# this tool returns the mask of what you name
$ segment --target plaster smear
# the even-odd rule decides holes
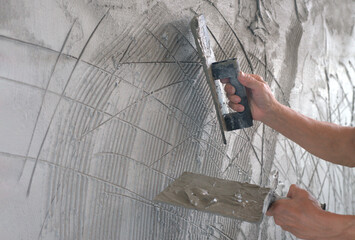
[[[241,70],[261,75],[270,85],[279,101],[317,119],[354,126],[354,95],[355,77],[353,4],[350,0],[335,4],[331,1],[288,0],[275,3],[269,0],[259,1],[204,0],[192,1],[113,1],[109,0],[75,1],[10,1],[0,0],[0,167],[0,206],[5,206],[0,218],[0,237],[6,239],[295,239],[276,226],[271,218],[265,218],[259,225],[238,220],[154,202],[154,197],[185,171],[269,187],[272,170],[279,170],[283,196],[291,183],[297,183],[311,192],[321,202],[327,202],[330,211],[355,215],[354,170],[339,167],[316,158],[267,127],[257,122],[250,128],[226,134],[228,145],[223,145],[211,97],[190,29],[189,23],[196,14],[205,14],[216,61],[238,57]]]

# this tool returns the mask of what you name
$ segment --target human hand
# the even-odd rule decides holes
[[[333,226],[335,226],[337,221],[334,219],[333,223],[331,219],[335,217],[332,214],[322,210],[317,200],[312,197],[308,192],[292,184],[287,195],[288,199],[282,199],[274,202],[266,213],[267,216],[273,216],[276,224],[280,226],[283,230],[287,231],[299,238],[306,239],[338,239],[338,232],[334,230]],[[331,228],[329,223],[333,225]]]
[[[246,87],[247,94],[252,114],[254,120],[258,120],[262,121],[266,119],[272,113],[274,106],[278,103],[271,91],[271,90],[267,83],[259,75],[251,74],[247,74],[239,71],[238,79],[240,83]],[[225,90],[227,94],[227,98],[230,100],[229,105],[232,109],[238,112],[244,111],[244,106],[240,104],[241,98],[235,94],[235,89],[229,82],[229,78],[225,79],[221,79],[221,83],[226,83]]]

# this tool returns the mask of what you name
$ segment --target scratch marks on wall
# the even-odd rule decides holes
[[[28,157],[29,156],[29,152],[31,148],[32,142],[34,135],[42,109],[43,105],[46,95],[49,86],[54,72],[60,58],[63,50],[70,34],[75,23],[76,22],[74,22],[65,38],[64,42],[53,66],[51,71],[49,79],[44,90],[44,95],[42,100],[41,103],[34,126],[30,140],[29,146],[28,146],[26,154],[26,157],[21,174],[19,178],[21,178],[23,173],[24,168]]]
[[[62,97],[65,93],[67,87],[71,79],[73,73],[77,65],[81,58],[81,57],[85,50],[88,43],[98,27],[102,21],[106,16],[108,14],[109,10],[105,13],[105,14],[100,20],[89,37],[87,41],[79,55],[71,72],[62,92],[61,97],[58,102],[56,106],[53,114],[48,126],[42,142],[38,152],[35,164],[32,171],[31,177],[29,181],[28,187],[26,195],[28,196],[30,193],[31,185],[38,161],[39,156],[40,156],[43,145],[45,141],[55,114],[56,114],[57,109],[62,99]],[[65,38],[65,41],[61,50],[62,51],[69,36],[72,29],[72,27]],[[52,72],[51,73],[51,77],[56,65],[58,62],[59,57],[58,57]],[[48,81],[48,84],[46,88],[47,89],[49,85],[50,81]],[[40,113],[40,111],[38,115],[39,117]],[[35,125],[36,125],[38,120],[37,120]],[[33,136],[33,134],[31,138],[32,140]],[[43,104],[42,102],[41,107]],[[39,108],[42,109],[42,108],[43,107]],[[35,132],[35,127],[34,130]],[[29,148],[30,150],[30,145]]]
[[[71,169],[82,169],[80,164],[87,164],[86,158],[79,157],[85,152],[76,152],[79,151],[86,151],[85,143],[91,140],[93,136],[100,139],[104,143],[96,145],[100,153],[90,164],[90,168],[94,169],[93,175],[111,181],[117,182],[117,186],[123,186],[124,189],[131,189],[128,191],[134,192],[138,191],[136,187],[143,188],[142,183],[147,182],[146,190],[148,195],[146,201],[153,198],[150,182],[157,182],[165,183],[160,178],[154,179],[154,175],[148,174],[152,169],[153,159],[159,159],[159,155],[164,156],[164,151],[173,155],[182,154],[190,144],[185,144],[186,140],[182,142],[184,149],[176,149],[170,142],[172,127],[163,129],[164,124],[153,125],[152,122],[164,122],[167,118],[176,119],[188,131],[191,127],[191,120],[193,120],[193,125],[200,129],[201,124],[197,122],[195,117],[193,118],[188,114],[181,110],[183,105],[173,106],[174,102],[180,102],[173,99],[169,100],[168,92],[162,95],[165,90],[177,86],[183,87],[183,89],[177,89],[177,96],[191,95],[191,91],[180,83],[190,81],[192,74],[199,74],[200,65],[198,63],[180,62],[174,56],[179,47],[174,42],[174,34],[167,46],[158,36],[164,35],[158,32],[157,36],[148,31],[144,31],[142,27],[141,31],[137,31],[142,37],[133,36],[130,38],[128,46],[124,46],[124,51],[120,58],[119,62],[115,64],[114,74],[109,75],[96,69],[92,72],[84,74],[86,82],[90,87],[85,98],[79,97],[84,95],[80,91],[76,91],[77,96],[71,96],[72,98],[80,100],[90,106],[95,106],[92,119],[87,117],[96,124],[86,124],[85,131],[80,131],[85,125],[77,113],[78,104],[75,104],[63,115],[70,116],[62,119],[60,130],[62,132],[72,132],[73,136],[78,136],[77,132],[82,132],[82,135],[78,138],[79,142],[75,142],[75,139],[71,140],[66,135],[61,136],[65,139],[55,144],[57,150],[52,150],[57,152],[55,159],[57,159],[59,165],[70,166]],[[106,104],[100,105],[93,101],[92,97],[96,98],[101,95],[100,99],[105,99],[104,94],[110,94],[111,101],[115,93],[102,93],[102,95],[97,92],[105,85],[109,77],[114,77],[119,79],[115,88],[133,89],[131,93],[139,92],[141,97],[135,98],[136,100],[124,107],[123,103],[134,96],[121,92],[118,97],[122,98],[117,99],[118,103],[112,105],[117,108],[125,107],[117,111],[113,111],[114,109],[107,108],[112,114],[104,121],[104,116],[100,116],[95,109],[105,108]],[[55,169],[54,172],[56,177],[52,177],[52,193],[55,189],[59,189],[57,195],[69,195],[76,196],[72,191],[73,186],[82,187],[86,188],[84,182],[74,175]],[[72,208],[78,208],[72,203],[59,201],[52,207],[51,214],[47,217],[47,221],[53,222],[52,217],[57,215],[55,206],[60,206],[65,209]],[[59,221],[63,221],[59,233],[63,238],[74,236],[74,232],[70,233],[66,230],[70,225],[60,219],[66,216],[60,215]],[[143,171],[141,175],[146,181],[139,178],[133,182],[127,182],[127,177],[133,169],[137,171]],[[105,220],[99,220],[96,216],[92,216],[90,224],[95,222],[99,223],[107,221],[111,218],[108,214],[101,215]],[[109,63],[113,57],[104,56],[104,61],[94,63],[104,69],[109,69],[105,62],[107,58]],[[161,46],[164,51],[158,51],[153,54],[149,50],[151,44]],[[152,172],[165,178],[174,173],[166,174],[158,168]],[[132,45],[132,39],[137,42],[142,41],[141,38],[144,38],[142,51],[136,47],[141,45]],[[150,59],[158,59],[150,62],[140,62],[150,53]],[[120,209],[125,209],[123,201],[117,206],[113,204],[111,207]],[[71,220],[80,225],[84,219],[75,217]],[[174,115],[170,117],[159,114],[168,110]],[[157,85],[158,81],[165,81],[168,80],[165,87]],[[191,110],[197,114],[205,108]],[[100,194],[102,187],[108,188],[104,185],[98,188],[97,194]],[[92,232],[93,236],[100,236],[101,232]],[[130,171],[130,167],[135,161],[137,165]],[[128,234],[128,232],[122,232],[118,231],[114,234]],[[85,162],[76,163],[79,158]],[[85,167],[82,172],[91,171]],[[109,192],[114,192],[118,190],[116,187]],[[68,129],[68,125],[73,126],[73,130]],[[186,159],[193,159],[193,156],[187,156]],[[97,85],[105,80],[105,84],[101,85]],[[101,173],[111,171],[109,175]],[[124,211],[118,214],[124,217]],[[87,107],[80,107],[82,112]],[[73,76],[76,80],[77,75],[74,72]],[[115,53],[111,49],[108,54]],[[189,87],[194,87],[192,81]],[[169,146],[172,146],[172,150],[168,150]],[[207,104],[202,101],[202,106]],[[183,82],[177,79],[185,79]],[[61,159],[67,159],[64,163]],[[97,82],[99,78],[104,79]],[[147,79],[143,82],[141,78]],[[125,45],[121,40],[120,44]],[[157,111],[155,115],[151,113]],[[195,144],[191,147],[199,146]],[[129,188],[124,187],[129,184]],[[140,118],[146,116],[143,120]],[[160,150],[155,147],[159,146]],[[195,101],[199,101],[198,97]],[[127,47],[131,44],[132,47]],[[110,225],[107,225],[111,230]],[[150,23],[153,22],[151,18]]]

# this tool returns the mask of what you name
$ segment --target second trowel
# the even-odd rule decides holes
[[[185,172],[154,199],[156,201],[162,202],[208,212],[249,222],[260,222],[264,213],[265,213],[272,202],[279,198],[279,196],[275,194],[274,187],[266,188],[251,184],[234,181],[225,180],[194,173]]]

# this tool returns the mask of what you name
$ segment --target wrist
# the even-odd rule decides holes
[[[275,99],[272,101],[268,108],[264,113],[263,117],[260,120],[260,121],[269,126],[273,128],[274,128],[273,125],[278,124],[278,121],[280,121],[283,113],[284,112],[283,108],[286,107],[281,104]]]

